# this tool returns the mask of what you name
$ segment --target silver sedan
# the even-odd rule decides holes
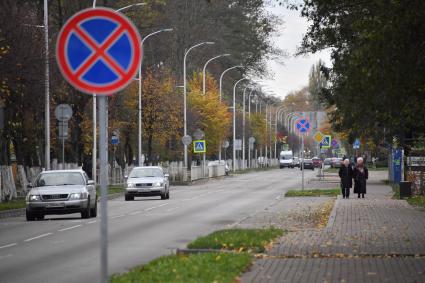
[[[147,167],[135,167],[131,172],[127,178],[126,186],[125,191],[125,200],[127,201],[134,200],[134,197],[140,197],[159,196],[163,199],[169,199],[170,196],[169,191],[169,183],[168,174],[165,174],[161,167],[153,166]]]
[[[85,172],[81,170],[56,170],[54,171],[45,171],[39,174],[27,195],[26,200],[26,220],[31,221],[38,219],[43,219],[45,215],[52,214],[57,214],[80,213],[82,218],[97,217],[97,197],[95,185],[93,181],[89,179]]]

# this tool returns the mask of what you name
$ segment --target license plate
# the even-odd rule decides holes
[[[49,208],[60,208],[65,206],[65,204],[63,203],[50,203],[46,204],[46,207]]]
[[[138,189],[138,192],[148,192],[151,190],[149,189]]]

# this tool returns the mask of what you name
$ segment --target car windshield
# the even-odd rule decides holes
[[[280,156],[281,160],[287,160],[292,159],[292,156],[290,155],[282,155]]]
[[[75,172],[58,172],[56,173],[45,173],[40,175],[36,182],[36,187],[51,186],[72,185],[84,185],[84,179],[81,173]]]
[[[163,173],[161,169],[155,168],[144,168],[140,169],[135,169],[130,173],[129,178],[134,178],[153,177],[163,177]]]

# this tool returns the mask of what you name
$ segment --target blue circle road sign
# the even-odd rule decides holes
[[[296,126],[299,132],[301,133],[305,133],[309,131],[310,129],[310,124],[308,120],[304,118],[302,118],[297,121]]]
[[[137,30],[130,20],[123,15],[111,9],[103,8],[97,8],[83,10],[70,18],[60,31],[57,42],[56,51],[56,56],[59,67],[63,75],[68,82],[80,91],[87,93],[94,93],[104,95],[109,95],[122,89],[132,80],[138,70],[142,55],[140,36]]]

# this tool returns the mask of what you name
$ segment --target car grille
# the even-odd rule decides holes
[[[55,200],[66,199],[68,198],[68,194],[50,194],[48,195],[42,195],[43,200]]]
[[[151,183],[145,183],[141,184],[136,184],[136,187],[152,187],[153,184]]]

